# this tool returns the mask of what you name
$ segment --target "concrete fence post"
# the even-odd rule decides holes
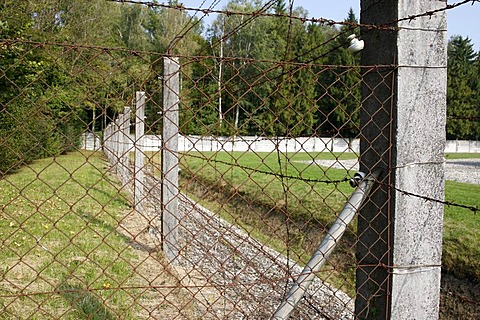
[[[118,118],[117,118],[113,121],[112,132],[112,145],[114,160],[115,165],[118,161]]]
[[[124,182],[125,184],[125,169],[123,165],[124,163],[123,159],[124,157],[124,137],[123,132],[124,118],[124,114],[123,113],[119,114],[115,122],[117,123],[117,130],[116,134],[117,138],[117,146],[116,144],[117,152],[117,160],[116,158],[117,166],[117,171],[123,184]]]
[[[443,205],[407,195],[398,190],[403,190],[437,199],[444,199],[444,166],[446,98],[446,11],[414,18],[407,18],[447,6],[447,1],[401,0],[361,0],[361,24],[380,26],[386,25],[392,28],[363,28],[361,34],[365,44],[361,61],[363,72],[361,120],[361,170],[368,172],[381,168],[383,173],[379,185],[361,211],[358,220],[359,241],[357,247],[357,291],[355,307],[356,319],[437,319],[439,311],[443,214]]]
[[[136,92],[135,129],[135,137],[134,146],[135,154],[134,177],[134,206],[136,211],[143,212],[143,207],[142,202],[144,198],[145,174],[144,155],[144,137],[145,103],[145,92],[138,91],[140,92]]]
[[[162,225],[163,247],[164,252],[167,258],[172,261],[177,257],[179,252],[178,245],[178,225],[179,221],[178,198],[179,194],[178,181],[179,160],[178,151],[179,123],[179,101],[180,67],[178,58],[165,57],[164,60],[164,72],[163,105],[162,166]]]
[[[123,145],[122,152],[122,163],[124,170],[124,184],[127,184],[131,176],[130,171],[130,157],[129,159],[130,153],[130,120],[131,114],[130,107],[124,107],[124,114],[122,124]]]

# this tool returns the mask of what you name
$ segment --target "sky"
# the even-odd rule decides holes
[[[475,51],[480,51],[480,2],[475,2],[473,5],[469,3],[465,4],[453,9],[447,10],[448,35],[449,39],[453,35],[460,35],[464,37],[469,37],[472,41]],[[325,18],[337,21],[344,21],[350,8],[353,8],[358,20],[360,16],[360,0],[294,0],[294,6],[303,6],[309,13],[309,17],[321,18]],[[212,3],[217,2],[216,0],[180,0],[185,7],[204,8],[209,8]],[[215,9],[220,10],[224,7],[228,0],[221,0]],[[205,19],[206,24],[214,19],[214,15],[211,15]],[[460,0],[448,0],[449,5],[462,1]],[[197,12],[197,16],[202,14]],[[288,5],[289,0],[285,1]]]

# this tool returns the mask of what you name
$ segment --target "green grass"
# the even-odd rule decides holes
[[[299,153],[290,158],[280,154],[280,160],[276,153],[265,154],[259,153],[205,153],[201,154],[195,153],[185,156],[183,164],[184,176],[188,176],[188,173],[201,175],[202,179],[212,185],[220,186],[225,183],[234,192],[241,196],[249,199],[251,203],[257,206],[269,207],[273,204],[292,220],[297,221],[314,220],[323,224],[330,223],[336,212],[345,202],[352,190],[348,183],[343,180],[348,179],[354,172],[346,172],[342,170],[328,169],[323,169],[314,164],[302,162],[313,159],[334,159],[335,155],[323,154],[308,155]],[[345,159],[353,157],[345,153],[341,158]],[[278,174],[285,175],[284,179],[279,178]],[[343,181],[338,183],[323,183],[335,181]],[[291,179],[297,177],[302,179]]]
[[[0,284],[0,319],[96,319],[139,319],[141,301],[148,292],[116,289],[148,284],[148,277],[139,274],[140,264],[145,258],[129,246],[130,238],[117,231],[126,214],[132,211],[115,178],[107,173],[105,160],[97,153],[84,152],[40,160],[0,180],[0,258],[2,262]],[[258,153],[193,153],[182,157],[181,188],[204,205],[231,222],[241,226],[258,239],[302,263],[306,262],[352,191],[347,182],[328,184],[320,182],[308,182],[290,178],[283,180],[267,172],[315,180],[341,180],[354,174],[343,170],[322,168],[302,161],[314,159],[356,159],[355,154],[312,154],[300,153],[291,155]],[[445,207],[444,268],[460,276],[479,280],[480,260],[480,215],[455,207]],[[354,248],[356,227],[352,224],[319,276],[353,295],[355,266]],[[447,181],[446,200],[479,207],[479,186]],[[172,301],[191,301],[192,298],[167,292]],[[178,310],[164,305],[168,313]],[[159,269],[154,275],[156,279],[164,270]]]
[[[306,162],[315,159],[356,159],[355,154],[341,154],[319,153],[312,154],[298,153],[293,156],[273,153],[236,152],[232,153],[205,153],[186,153],[182,159],[182,188],[191,196],[227,220],[241,226],[259,240],[285,254],[288,252],[291,257],[301,263],[306,263],[321,240],[324,233],[333,222],[353,190],[347,181],[336,183],[325,183],[322,181],[339,181],[347,179],[355,173],[342,170],[321,168],[317,165]],[[321,276],[346,291],[352,292],[354,285],[355,259],[352,248],[355,238],[353,225],[349,229],[325,269],[330,270]],[[274,175],[264,172],[281,173],[289,178],[282,179]],[[312,182],[290,178],[299,177]]]
[[[0,284],[0,319],[118,319],[136,319],[143,311],[139,304],[147,293],[138,289],[115,289],[149,285],[148,276],[139,274],[141,263],[147,261],[146,257],[139,258],[138,254],[129,244],[131,240],[126,230],[119,231],[119,226],[126,214],[132,212],[115,178],[106,172],[107,163],[98,153],[82,152],[37,161],[0,180],[0,233],[1,239],[0,258],[2,262]],[[160,279],[159,274],[154,277]]]
[[[464,209],[451,206],[446,206],[444,219],[443,254],[443,263],[444,269],[460,277],[466,277],[480,283],[480,213],[474,213],[468,209]],[[475,185],[462,183],[451,181],[446,181],[446,200],[456,203],[480,208],[480,185]]]
[[[331,180],[340,180],[353,174],[344,170],[320,167],[302,161],[316,159],[356,159],[356,154],[338,154],[322,153],[314,154],[300,153],[287,155],[272,153],[222,153],[205,152],[201,153],[186,153],[182,158],[182,188],[198,201],[227,220],[241,226],[256,238],[286,254],[288,246],[290,256],[301,263],[305,263],[320,241],[326,229],[331,224],[353,190],[346,182],[334,184],[308,182],[292,179],[284,179],[283,184],[280,178],[262,172],[268,172],[306,179]],[[460,275],[480,280],[480,236],[479,232],[480,216],[465,209],[454,207],[445,207],[444,254],[444,269]],[[353,293],[355,265],[354,251],[356,227],[355,222],[349,229],[337,248],[321,276],[347,292]],[[457,183],[448,181],[446,185],[446,199],[455,202],[480,207],[479,186]],[[454,155],[459,158],[476,155]],[[287,227],[289,236],[287,240]]]
[[[480,153],[448,153],[444,155],[447,160],[452,159],[450,160],[457,159],[470,159],[474,158],[476,159],[480,158]]]

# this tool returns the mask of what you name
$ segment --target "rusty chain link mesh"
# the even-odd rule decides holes
[[[2,153],[14,160],[2,172],[21,166],[14,174],[4,174],[0,184],[2,195],[2,252],[3,258],[1,301],[2,313],[8,318],[74,318],[82,315],[92,318],[144,318],[181,319],[268,318],[279,304],[295,275],[308,260],[353,190],[347,182],[357,170],[361,73],[359,67],[288,63],[228,58],[222,61],[229,78],[218,87],[210,87],[219,59],[212,57],[181,57],[178,140],[179,186],[175,199],[178,203],[175,255],[170,262],[162,252],[162,166],[162,113],[165,78],[162,72],[163,56],[153,54],[95,47],[7,41],[2,44],[22,52],[15,64],[2,71],[2,81],[12,89],[11,97],[1,108],[2,120],[12,122],[12,130],[2,133]],[[351,318],[353,311],[356,229],[354,224],[348,230],[310,288],[294,317],[315,318]],[[9,72],[23,67],[32,51],[41,51],[45,58],[54,61],[53,70],[43,70],[21,80],[9,77]],[[136,90],[145,91],[144,136],[135,137]],[[75,88],[75,99],[66,99],[62,87],[56,86],[54,77],[67,77],[64,85]],[[316,82],[317,92],[304,92],[301,81],[306,78],[331,80]],[[20,149],[9,147],[18,135],[28,135],[29,144]],[[143,191],[136,211],[133,192],[140,182]],[[26,158],[31,150],[39,151],[45,159]],[[135,153],[140,151],[144,159],[143,167],[137,167]],[[29,93],[40,86],[45,94],[39,99]],[[33,113],[22,114],[23,103],[33,106]],[[384,72],[371,67],[367,72],[386,77]],[[140,70],[131,69],[136,61],[146,66]],[[145,175],[143,182],[134,178],[141,170]]]
[[[355,190],[349,183],[359,169],[360,143],[378,159],[385,159],[392,147],[372,148],[378,141],[390,141],[390,137],[379,136],[377,141],[365,141],[361,130],[375,126],[383,133],[394,124],[384,116],[394,94],[393,76],[397,66],[321,65],[311,61],[302,62],[204,56],[178,56],[179,74],[164,74],[166,56],[148,52],[92,46],[3,39],[0,43],[2,54],[13,56],[11,64],[0,69],[0,80],[3,92],[0,108],[0,156],[1,256],[0,319],[269,319]],[[371,211],[369,219],[356,219],[336,242],[336,247],[294,311],[292,319],[353,319],[355,299],[363,285],[355,282],[355,274],[371,281],[379,269],[388,273],[390,251],[384,235],[390,231],[388,203]],[[364,99],[376,99],[387,108],[372,111],[360,110]],[[375,96],[376,89],[365,84],[364,77],[375,77],[388,96]],[[171,138],[165,139],[165,118],[178,117],[178,126],[169,127]],[[378,241],[363,243],[358,241],[366,231],[378,234]],[[386,264],[368,265],[358,258],[360,252]],[[42,56],[47,65],[35,60],[32,53]],[[380,179],[374,189],[392,183]],[[360,124],[360,113],[370,120]],[[144,117],[135,115],[143,107]],[[387,284],[378,282],[379,291]],[[168,106],[167,92],[173,104]],[[380,226],[377,221],[389,221]]]

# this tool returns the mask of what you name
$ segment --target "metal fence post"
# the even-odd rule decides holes
[[[135,210],[142,212],[143,210],[142,201],[144,198],[145,172],[144,159],[144,132],[145,92],[138,91],[140,92],[136,92],[136,109],[135,116],[136,114],[135,125],[135,141],[134,148],[135,152],[134,189],[134,202]]]
[[[437,199],[444,199],[444,168],[446,89],[446,19],[445,10],[411,19],[415,15],[446,7],[446,1],[410,1],[388,0],[379,5],[377,0],[361,0],[361,24],[386,24],[392,28],[362,29],[362,37],[366,43],[362,55],[361,66],[378,66],[373,68],[363,67],[362,94],[364,98],[361,114],[361,170],[368,172],[379,168],[386,172],[377,188],[361,211],[358,220],[359,240],[357,248],[357,292],[355,308],[356,317],[360,319],[438,319],[442,242],[443,205],[408,196],[398,190],[403,190]],[[394,26],[390,21],[397,21]]]
[[[179,167],[178,148],[179,124],[179,71],[180,67],[178,58],[165,57],[164,60],[164,74],[163,107],[162,164],[162,225],[163,247],[164,252],[167,258],[172,262],[178,255],[178,227],[179,218],[178,201],[178,171]]]
[[[297,278],[272,317],[272,320],[284,320],[289,319],[291,313],[297,306],[307,291],[316,274],[326,262],[345,232],[348,226],[352,221],[365,200],[368,196],[372,187],[379,175],[379,172],[375,172],[365,178],[360,172],[353,182],[357,183],[357,187],[350,197],[336,220],[325,235],[322,241],[301,273]]]

